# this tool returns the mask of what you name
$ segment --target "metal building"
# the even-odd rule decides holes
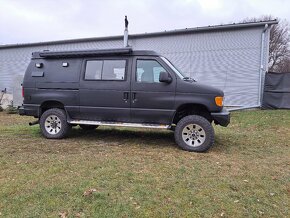
[[[277,23],[276,19],[268,21],[221,25],[151,33],[129,35],[129,44],[135,49],[155,50],[166,57],[183,72],[200,82],[220,88],[225,92],[225,105],[237,107],[257,107],[261,105],[261,99],[265,73],[268,69],[267,64],[269,49],[269,40],[270,26]],[[14,101],[14,106],[21,105],[21,81],[33,51],[50,50],[73,50],[94,49],[115,48],[123,46],[123,36],[113,36],[109,37],[90,38],[45,42],[24,44],[0,45],[0,90],[7,88],[8,92],[13,93]]]

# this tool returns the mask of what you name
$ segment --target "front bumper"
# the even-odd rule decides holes
[[[227,109],[223,108],[223,109],[221,112],[217,112],[211,113],[211,115],[214,121],[214,123],[225,127],[230,123],[230,113]]]

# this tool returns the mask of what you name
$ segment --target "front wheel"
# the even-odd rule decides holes
[[[175,130],[175,140],[178,145],[178,146],[187,151],[201,152],[205,152],[206,151],[213,145],[214,141],[214,130],[211,124],[208,120],[203,117],[196,115],[191,115],[183,118],[178,122],[176,127]]]
[[[71,127],[70,124],[67,123],[66,114],[64,110],[56,108],[53,108],[46,111],[41,115],[40,122],[40,126],[42,133],[46,138],[53,139],[60,139],[65,137],[68,133]]]

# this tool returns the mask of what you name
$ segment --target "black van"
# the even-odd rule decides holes
[[[230,121],[229,112],[223,108],[223,99],[224,93],[218,89],[200,84],[193,79],[185,76],[164,57],[153,51],[136,51],[129,48],[121,48],[119,49],[53,52],[53,51],[34,52],[30,63],[26,71],[23,83],[23,94],[24,100],[23,105],[19,110],[20,115],[33,116],[38,119],[42,133],[46,138],[55,139],[64,138],[73,125],[78,125],[85,130],[94,129],[101,125],[154,128],[174,130],[176,143],[184,150],[201,152],[209,149],[214,144],[214,130],[211,124],[212,122],[226,127]]]

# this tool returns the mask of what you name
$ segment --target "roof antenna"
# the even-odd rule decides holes
[[[129,22],[128,21],[127,16],[125,16],[125,23],[124,38],[124,47],[129,47],[128,42],[128,26]]]

